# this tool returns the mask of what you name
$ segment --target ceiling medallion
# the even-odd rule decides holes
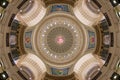
[[[57,27],[55,28],[54,28],[46,35],[47,37],[46,43],[47,41],[46,46],[47,44],[49,49],[51,49],[48,51],[52,50],[50,51],[54,52],[54,54],[64,53],[68,51],[68,49],[69,51],[73,44],[73,36],[71,32],[66,28],[62,27]]]
[[[67,17],[55,16],[57,17],[52,17],[48,19],[47,19],[42,23],[44,24],[39,25],[36,38],[38,38],[35,40],[37,40],[36,42],[37,48],[39,52],[40,56],[42,56],[42,58],[47,59],[49,61],[56,63],[60,63],[69,62],[71,60],[75,59],[75,57],[77,57],[80,53],[80,52],[84,45],[83,42],[84,44],[84,39],[83,32],[81,28],[77,22],[75,20],[68,17]]]

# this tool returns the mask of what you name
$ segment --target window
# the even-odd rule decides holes
[[[97,80],[97,78],[99,78],[102,73],[100,70],[97,74],[92,80]]]
[[[14,19],[11,25],[11,30],[17,31],[17,30],[19,27],[19,22],[18,21]]]
[[[109,17],[107,13],[103,13],[109,26],[111,26],[112,25]]]
[[[100,8],[103,6],[96,0],[91,0]]]
[[[12,50],[11,51],[11,55],[14,61],[18,59],[20,55],[20,52],[16,49]]]
[[[20,72],[22,71],[17,71],[17,72],[22,79],[25,80],[29,80]]]
[[[104,66],[107,66],[108,65],[112,55],[113,54],[109,53],[105,62]]]
[[[27,0],[23,0],[18,6],[17,8],[20,9],[22,7],[25,2],[27,2]]]
[[[100,27],[104,30],[108,30],[109,29],[108,25],[109,26],[106,19],[102,20],[100,23]]]
[[[8,56],[13,66],[15,65],[15,63],[11,54],[12,53],[8,53]]]
[[[9,47],[9,33],[6,33],[6,46]]]
[[[9,21],[8,26],[10,27],[16,15],[17,14],[12,14],[12,15]]]

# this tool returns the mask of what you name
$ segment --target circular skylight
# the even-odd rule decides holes
[[[66,16],[62,15],[63,16],[59,15],[56,15],[54,16],[49,17],[49,15],[44,21],[43,19],[43,23],[39,24],[38,25],[36,29],[35,38],[35,43],[37,50],[40,55],[40,57],[44,59],[44,60],[48,60],[48,62],[57,63],[62,63],[62,64],[66,62],[68,62],[74,59],[78,59],[75,57],[79,57],[81,55],[78,55],[84,53],[82,52],[85,48],[85,44],[88,42],[85,43],[85,41],[83,25],[80,25],[77,21],[70,17],[70,14],[68,18],[67,14]]]

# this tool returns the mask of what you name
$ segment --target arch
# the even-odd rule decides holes
[[[92,74],[92,72],[94,67],[100,69],[103,65],[102,59],[101,61],[100,59],[95,57],[92,53],[90,53],[85,55],[80,59],[79,59],[77,63],[76,63],[74,67],[74,71],[78,76],[80,79],[81,80],[87,80],[85,79],[89,77],[86,76],[89,76],[87,75],[90,70]],[[93,74],[95,72],[94,70]],[[96,70],[97,70],[97,69],[96,68]]]
[[[41,1],[39,0],[34,0],[34,1],[33,5],[29,11],[23,14],[22,13],[21,15],[22,11],[21,9],[19,13],[17,16],[18,19],[29,27],[35,26],[37,24],[42,20],[45,15],[46,11],[46,8],[43,6]],[[29,4],[33,2],[29,1]]]
[[[78,19],[79,20],[84,24],[88,26],[93,26],[91,25],[95,24],[102,19],[102,14],[100,13],[96,13],[89,9],[91,8],[88,8],[87,1],[85,0],[80,0],[76,3],[78,4],[73,8],[73,11],[75,15]]]
[[[46,71],[46,69],[45,65],[42,60],[35,55],[31,53],[29,53],[26,55],[20,56],[22,57],[18,60],[17,65],[20,69],[22,65],[23,66],[29,69],[29,71],[30,69],[34,77],[34,80],[36,80],[41,79]]]

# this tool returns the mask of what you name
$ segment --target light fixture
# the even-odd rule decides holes
[[[3,8],[6,8],[8,5],[10,3],[6,0],[0,2],[0,6]]]
[[[2,77],[5,78],[6,78],[5,74],[2,74]]]
[[[116,75],[112,78],[117,79],[117,75]]]
[[[114,72],[111,77],[110,79],[113,80],[120,80],[120,75],[118,73]]]
[[[117,4],[116,0],[113,0],[113,3],[116,4]]]
[[[3,2],[2,5],[5,6],[6,4],[6,2]]]
[[[7,73],[4,71],[1,73],[0,74],[0,80],[5,80],[9,77]]]

